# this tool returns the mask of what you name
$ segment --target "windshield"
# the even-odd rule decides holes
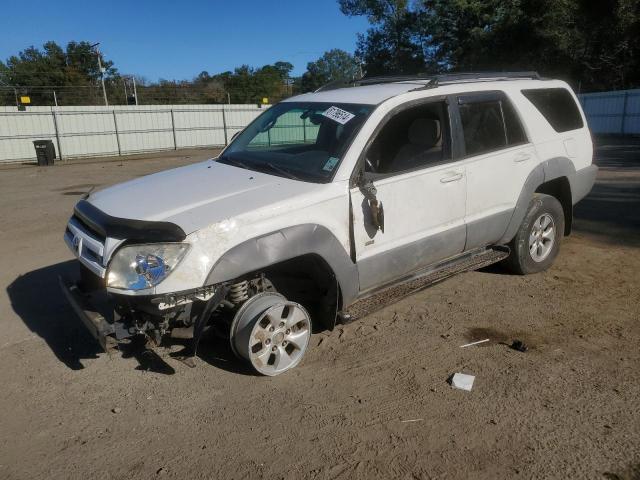
[[[294,179],[318,183],[325,183],[331,180],[352,140],[374,107],[369,105],[334,103],[302,102],[284,102],[271,107],[255,120],[236,137],[218,160],[222,163]]]

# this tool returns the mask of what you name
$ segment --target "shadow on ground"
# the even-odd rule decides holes
[[[85,368],[81,361],[97,358],[99,354],[105,354],[99,344],[88,332],[60,291],[58,277],[76,278],[78,266],[76,261],[68,261],[33,271],[19,277],[6,288],[13,309],[31,331],[43,339],[58,359],[70,369],[79,370]],[[124,358],[135,358],[139,364],[136,369],[170,375],[176,372],[174,367],[162,358],[170,351],[163,348],[175,345],[186,346],[186,341],[172,340],[157,349],[151,348],[143,341],[137,340],[127,344],[120,344],[120,350],[111,355],[120,355]],[[253,371],[236,358],[231,349],[229,343],[216,336],[211,332],[207,332],[200,343],[198,350],[199,359],[215,367],[235,373],[252,375]],[[171,363],[179,361],[171,359]]]
[[[84,368],[80,360],[96,358],[101,349],[99,345],[91,336],[66,302],[58,286],[58,276],[73,277],[78,269],[76,261],[68,261],[29,272],[19,277],[7,287],[7,293],[13,309],[22,319],[27,327],[33,332],[44,339],[58,359],[70,368],[76,370]]]

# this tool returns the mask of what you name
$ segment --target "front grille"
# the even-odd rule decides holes
[[[72,217],[69,222],[65,231],[64,238],[66,244],[82,264],[100,278],[105,278],[105,269],[103,265],[105,247],[104,246],[104,239],[94,236],[93,232],[89,231],[84,224],[78,221],[76,217]]]
[[[105,236],[98,232],[88,224],[80,217],[75,214],[70,218],[82,226],[85,231],[91,234],[94,238],[99,239],[103,244],[107,238]]]

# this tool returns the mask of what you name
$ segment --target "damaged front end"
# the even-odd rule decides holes
[[[69,303],[91,333],[106,351],[137,336],[145,336],[157,346],[176,329],[182,338],[189,337],[193,339],[190,349],[194,355],[200,337],[213,312],[222,305],[229,288],[223,284],[198,287],[179,292],[161,293],[157,286],[173,273],[190,250],[184,232],[174,224],[123,219],[109,216],[86,201],[81,201],[76,207],[65,231],[64,240],[79,261],[80,272],[76,280],[60,279],[60,285]]]
[[[115,294],[106,290],[101,279],[81,265],[80,281],[73,282],[60,278],[61,287],[72,308],[105,351],[110,352],[118,348],[118,344],[131,342],[136,337],[144,337],[154,346],[159,346],[170,337],[189,341],[177,358],[194,367],[193,357],[197,354],[198,345],[206,329],[213,328],[221,337],[228,338],[232,322],[240,306],[250,298],[260,293],[274,291],[273,284],[261,274],[231,283],[224,283],[176,293],[142,296],[130,296]]]
[[[102,280],[80,264],[80,278],[75,281],[63,278],[58,279],[62,290],[70,305],[91,334],[107,352],[115,349],[120,342],[127,341],[137,336],[145,336],[155,345],[160,345],[165,337],[170,335],[177,330],[181,338],[193,338],[195,343],[192,347],[194,356],[199,338],[212,314],[221,304],[229,288],[225,285],[204,287],[190,291],[170,294],[131,296],[116,294],[107,291]]]

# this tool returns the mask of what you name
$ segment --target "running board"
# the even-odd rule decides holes
[[[508,247],[493,247],[478,252],[474,252],[455,259],[432,266],[427,270],[421,271],[399,283],[377,291],[355,302],[345,310],[338,312],[340,322],[344,324],[360,319],[382,308],[459,273],[476,270],[498,262],[509,256],[510,251]]]

